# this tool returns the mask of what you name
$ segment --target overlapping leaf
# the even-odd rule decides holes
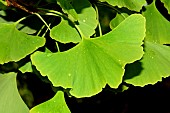
[[[1,89],[0,93],[1,97],[0,95],[0,113],[29,113],[29,109],[28,108],[23,101],[20,96],[17,89],[16,77],[16,73],[10,73],[6,74],[0,74],[0,91]]]
[[[142,7],[146,2],[146,0],[99,0],[101,1],[105,1],[114,6],[122,7],[126,7],[131,10],[139,11],[143,8]]]
[[[170,74],[170,48],[166,46],[159,44],[158,44],[151,42],[145,42],[145,53],[143,59],[140,61],[142,65],[142,69],[139,75],[132,76],[130,75],[134,73],[127,73],[129,74],[125,77],[125,81],[128,83],[132,84],[136,86],[144,86],[148,84],[155,84],[157,82],[162,80],[162,77],[168,77]],[[129,77],[130,76],[132,77]]]
[[[62,19],[62,20],[59,25],[55,26],[51,31],[50,36],[54,39],[63,43],[73,42],[74,43],[80,42],[81,40],[80,36],[78,32],[74,27],[74,25],[71,26],[72,23],[71,22],[69,26],[69,21],[67,20]]]
[[[153,2],[153,3],[146,7],[146,11],[142,14],[146,17],[146,36],[147,36],[146,40],[152,42],[154,42],[162,44],[169,44],[170,42],[170,31],[169,33],[170,27],[170,22],[167,20],[160,14],[155,5],[155,2]]]
[[[139,66],[141,69],[140,72],[139,72],[135,74],[131,71],[130,72],[132,73],[127,73],[125,77],[125,81],[128,83],[138,86],[143,86],[149,84],[154,84],[157,82],[162,80],[162,77],[166,77],[170,75],[170,48],[164,45],[160,45],[163,44],[169,44],[170,42],[170,35],[169,31],[170,27],[170,23],[157,11],[154,1],[153,3],[146,7],[146,12],[145,10],[144,15],[146,18],[146,34],[144,46],[145,53],[142,60],[138,63],[141,63],[141,67]]]
[[[69,108],[68,108],[66,103],[64,99],[64,93],[60,91],[58,91],[56,95],[51,99],[41,104],[36,106],[30,110],[30,113],[70,113],[70,112]]]
[[[14,24],[0,23],[0,53],[1,51],[0,58],[0,64],[6,63],[10,61],[18,61],[34,51],[39,47],[43,46],[45,42],[45,39],[37,36],[31,36],[17,30],[15,26],[17,26]]]
[[[65,20],[61,20],[63,21],[58,25],[53,28],[51,32],[51,37],[56,40],[65,43],[69,42],[73,42],[75,43],[81,40],[80,36],[78,36],[79,33],[83,35],[85,37],[89,37],[95,33],[95,29],[97,26],[96,13],[94,9],[91,5],[89,1],[87,0],[81,0],[81,2],[77,0],[72,0],[72,5],[74,9],[78,15],[78,21],[74,24],[77,24],[77,26],[72,25]],[[77,29],[77,27],[79,31],[75,32]],[[68,37],[63,37],[63,36],[67,36]],[[64,5],[64,0],[63,2],[62,0],[63,3]],[[69,2],[67,1],[65,1],[65,2]],[[69,3],[65,3],[67,4]],[[62,32],[62,36],[61,34]],[[73,34],[70,34],[71,33]],[[69,34],[71,35],[68,35]],[[76,37],[73,37],[74,36]]]
[[[164,5],[167,9],[169,14],[170,14],[170,1],[168,0],[161,0],[164,4]]]
[[[57,0],[60,5],[61,6],[63,11],[68,14],[68,18],[72,20],[73,22],[78,20],[78,15],[74,8],[73,7],[71,3],[72,3],[72,0]]]
[[[132,15],[124,20],[119,26],[109,33],[99,38],[91,39],[86,38],[75,47],[67,51],[53,54],[47,53],[38,52],[34,53],[31,57],[33,63],[43,76],[47,75],[50,80],[54,86],[61,86],[65,88],[72,88],[70,93],[77,97],[87,97],[96,94],[101,91],[104,86],[108,84],[112,87],[117,88],[122,81],[122,77],[124,73],[124,68],[125,64],[133,62],[141,58],[143,54],[143,50],[141,46],[143,40],[145,35],[145,19],[140,15]]]

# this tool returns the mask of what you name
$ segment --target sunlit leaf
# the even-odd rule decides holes
[[[67,105],[64,98],[64,93],[60,91],[58,91],[56,95],[51,99],[41,104],[34,107],[30,110],[30,113],[71,113],[68,107],[67,106]]]
[[[18,69],[23,73],[28,72],[32,72],[32,66],[31,62],[26,63],[24,66],[23,66],[20,68]]]
[[[78,20],[78,15],[74,8],[73,7],[71,3],[72,3],[72,0],[57,0],[57,1],[62,8],[63,11],[68,14],[69,20],[70,18],[73,22]]]
[[[45,39],[37,36],[31,36],[17,30],[15,26],[15,24],[0,23],[0,53],[1,51],[0,58],[0,64],[6,63],[10,61],[18,61],[34,51],[40,47],[44,45],[45,41]]]
[[[53,28],[52,29],[50,33],[50,36],[54,39],[63,43],[67,43],[71,42],[76,43],[81,41],[81,40],[80,36],[78,32],[75,28],[74,25],[71,26],[72,23],[68,24],[70,23],[66,20],[62,19],[62,20],[59,25],[58,25]]]
[[[84,38],[77,46],[69,50],[64,52],[52,53],[46,53],[38,52],[34,53],[31,57],[33,65],[35,65],[42,75],[46,76],[46,74],[54,86],[61,86],[65,88],[71,88],[71,94],[77,97],[87,97],[91,96],[100,92],[105,85],[108,84],[113,88],[117,88],[122,81],[122,78],[124,74],[124,67],[127,63],[131,63],[141,58],[143,54],[142,41],[145,35],[145,20],[143,16],[135,14],[128,17],[111,32],[101,37],[92,39],[88,38]]]
[[[101,1],[105,1],[114,6],[122,7],[126,7],[131,10],[140,11],[141,10],[143,5],[146,4],[146,0],[99,0]]]
[[[120,13],[122,14],[117,14],[116,17],[111,20],[110,24],[110,28],[113,29],[117,27],[123,20],[129,16],[129,15],[125,13]]]
[[[0,95],[0,113],[29,113],[29,109],[28,108],[23,101],[20,96],[17,89],[16,77],[16,73],[9,73],[5,74],[0,74],[0,91],[1,89],[0,93],[1,97]]]
[[[158,44],[151,42],[145,42],[145,53],[142,60],[140,61],[141,63],[142,69],[139,73],[138,75],[132,76],[131,73],[127,73],[129,74],[125,77],[125,82],[132,84],[136,86],[143,86],[149,84],[155,84],[157,82],[162,80],[162,77],[168,77],[170,74],[170,47],[168,47],[164,45]]]
[[[164,5],[167,9],[169,14],[170,14],[170,1],[168,0],[161,0],[164,4]]]
[[[170,42],[170,22],[162,16],[158,10],[157,9],[154,2],[153,3],[147,6],[146,5],[146,10],[143,14],[146,18],[146,36],[145,40],[152,42],[154,42],[162,44],[169,44]]]
[[[95,33],[95,28],[97,27],[97,23],[98,23],[96,19],[96,13],[94,9],[88,0],[81,0],[81,2],[78,0],[73,0],[73,6],[78,14],[78,25],[77,25],[80,29],[82,33],[83,33],[85,37],[89,37]]]

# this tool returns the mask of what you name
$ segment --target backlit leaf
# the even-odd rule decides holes
[[[44,45],[45,41],[45,39],[37,36],[31,36],[17,30],[15,26],[15,24],[0,23],[0,53],[1,51],[0,58],[0,64],[6,63],[10,61],[18,61],[34,51],[40,47]]]
[[[42,75],[46,76],[46,74],[54,86],[61,86],[65,88],[71,88],[70,92],[73,96],[80,97],[88,97],[98,93],[104,88],[106,84],[113,88],[117,88],[122,81],[122,78],[124,74],[124,67],[127,63],[131,63],[141,58],[143,54],[143,48],[141,47],[145,34],[145,20],[143,16],[137,14],[133,14],[127,18],[117,26],[114,30],[107,34],[101,37],[92,39],[88,38],[84,38],[77,46],[69,50],[64,52],[52,53],[46,53],[38,52],[34,53],[31,57],[33,65],[35,65]]]
[[[81,38],[78,32],[75,28],[73,24],[71,27],[71,22],[69,26],[69,22],[66,20],[62,19],[62,20],[59,25],[56,26],[52,28],[51,33],[50,31],[50,36],[54,39],[58,41],[63,43],[67,43],[71,42],[76,43],[81,41]]]
[[[18,92],[16,80],[16,73],[8,73],[6,74],[0,74],[0,113],[29,113],[29,109],[28,108],[23,101],[20,96]]]
[[[142,60],[140,61],[141,63],[142,69],[140,73],[138,75],[132,76],[130,72],[126,77],[125,75],[125,82],[132,84],[136,86],[143,86],[149,84],[155,84],[157,82],[162,80],[162,77],[168,77],[170,74],[170,47],[168,47],[164,45],[159,44],[151,42],[145,42],[145,53]]]
[[[58,91],[56,95],[51,99],[43,103],[41,103],[41,104],[34,107],[30,110],[30,113],[71,113],[68,107],[67,106],[67,105],[64,98],[64,93],[60,91]]]
[[[155,2],[153,2],[153,3],[147,6],[146,5],[146,10],[143,14],[146,18],[146,36],[145,40],[149,41],[150,42],[155,42],[161,44],[169,44],[170,42],[170,22],[162,16],[158,10],[157,9],[155,5]]]

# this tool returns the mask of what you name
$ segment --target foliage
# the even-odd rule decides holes
[[[107,84],[111,88],[118,89],[118,87],[125,83],[126,90],[129,84],[140,87],[150,84],[154,84],[162,80],[163,77],[168,77],[170,74],[170,49],[168,45],[170,42],[170,24],[166,16],[161,14],[156,4],[157,0],[153,0],[152,3],[145,0],[81,0],[81,2],[78,0],[41,0],[25,2],[24,0],[19,0],[16,2],[7,5],[6,1],[0,0],[0,65],[0,87],[1,91],[0,104],[0,112],[7,113],[63,113],[70,113],[69,106],[65,103],[64,93],[77,98],[90,97],[99,93]],[[50,84],[56,94],[53,98],[30,109],[24,104],[17,90],[16,78],[19,73],[23,75],[26,73],[32,73],[36,76],[40,76],[41,80]],[[170,2],[167,0],[160,0],[167,10],[167,16],[170,12]],[[105,20],[105,16],[101,16],[109,10],[111,11],[107,16],[112,15],[110,19]],[[104,29],[106,25],[109,30]]]

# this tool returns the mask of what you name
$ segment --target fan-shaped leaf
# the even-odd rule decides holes
[[[129,72],[127,76],[125,76],[125,82],[132,84],[136,86],[143,86],[149,84],[155,84],[157,82],[162,80],[162,77],[168,77],[170,74],[170,48],[164,45],[154,43],[150,42],[145,42],[145,53],[142,60],[141,61],[142,66],[143,70],[138,74],[140,75],[131,76],[131,75]],[[132,77],[129,77],[130,76]]]
[[[26,56],[31,53],[39,47],[43,46],[45,42],[45,39],[37,36],[31,36],[17,30],[15,26],[15,24],[0,23],[0,53],[1,51],[0,58],[0,64],[6,63],[10,61],[18,61]]]
[[[170,31],[169,33],[170,27],[170,22],[167,20],[160,14],[155,5],[155,2],[153,2],[153,3],[147,6],[146,5],[146,10],[143,14],[146,18],[146,36],[145,40],[152,42],[154,42],[162,44],[169,44],[170,42]]]
[[[37,52],[31,56],[32,62],[40,72],[43,75],[47,75],[50,80],[54,86],[61,86],[65,88],[72,88],[71,94],[77,97],[87,97],[95,94],[101,91],[103,87],[107,84],[116,89],[122,81],[122,77],[124,73],[124,67],[127,63],[131,63],[141,58],[143,54],[143,50],[141,46],[143,40],[145,35],[145,19],[140,15],[132,15],[125,19],[119,26],[109,33],[99,38],[92,39],[86,38],[81,41],[77,46],[69,50],[64,52],[55,53],[47,53]]]
[[[69,107],[68,109],[66,102],[65,104],[64,96],[64,93],[60,91],[58,91],[56,95],[51,99],[41,104],[36,106],[30,110],[30,113],[70,113]]]
[[[0,74],[0,91],[1,89],[0,94],[0,113],[29,113],[29,110],[25,104],[22,100],[18,92],[17,88],[16,77],[16,73],[9,73],[5,74]]]
[[[74,25],[71,26],[72,23],[68,24],[70,23],[66,20],[62,19],[62,20],[59,25],[58,25],[53,28],[52,29],[50,33],[50,36],[54,39],[63,43],[67,43],[71,42],[76,43],[81,41],[81,40],[80,36],[78,32],[75,28]]]

